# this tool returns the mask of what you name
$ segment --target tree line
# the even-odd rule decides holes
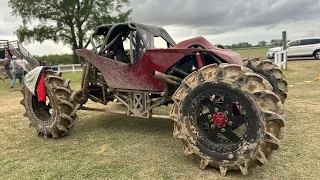
[[[74,62],[73,58],[73,54],[53,54],[49,55],[39,56],[34,56],[35,58],[36,59],[40,61],[41,59],[41,61],[45,61],[47,65],[56,65],[69,64],[73,64]]]
[[[261,41],[257,43],[259,44],[253,45],[247,42],[241,42],[237,44],[228,45],[224,46],[230,49],[241,48],[256,47],[273,46],[282,46],[283,44],[283,43],[282,39],[273,39],[269,42],[265,41]]]

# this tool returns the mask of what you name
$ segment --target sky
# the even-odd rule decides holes
[[[221,44],[228,45],[243,42],[248,42],[252,44],[256,44],[263,39],[268,42],[272,39],[281,39],[282,31],[287,31],[287,39],[292,39],[311,36],[320,36],[320,0],[222,0],[130,0],[130,6],[134,12],[131,15],[131,19],[136,22],[164,27],[176,42],[197,36],[202,36],[206,38],[213,44]],[[16,40],[17,38],[14,32],[22,23],[20,18],[11,16],[11,10],[7,4],[7,0],[0,0],[0,39]],[[71,53],[70,47],[60,44],[56,44],[51,41],[46,41],[41,44],[39,43],[25,44],[25,46],[30,53],[36,55]]]

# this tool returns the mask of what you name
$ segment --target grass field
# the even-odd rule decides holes
[[[288,179],[320,179],[320,133],[319,129],[320,111],[320,81],[312,81],[320,72],[320,61],[295,61],[288,64],[289,69],[284,72],[290,82],[289,96],[285,105],[286,111],[286,133],[280,149],[266,165],[252,168],[249,175],[244,176],[239,172],[228,172],[226,177],[221,178],[218,170],[211,168],[200,170],[199,165],[193,158],[184,156],[182,152],[182,145],[180,141],[172,137],[173,124],[171,120],[161,119],[146,119],[131,117],[103,112],[78,111],[80,119],[72,133],[66,137],[59,139],[44,139],[36,136],[34,130],[29,127],[28,119],[22,116],[24,108],[18,104],[21,97],[18,84],[14,90],[9,88],[9,82],[0,82],[0,179],[7,179],[248,179]],[[72,79],[71,84],[73,88],[79,87],[80,74],[65,73],[64,76]],[[89,102],[88,106],[93,107],[103,107],[103,106]],[[159,112],[166,112],[167,108],[159,108]],[[105,109],[114,108],[114,105],[107,105]]]
[[[242,49],[235,49],[234,51],[240,54],[242,58],[253,57],[261,57],[265,58],[268,50],[270,48],[266,47],[264,48],[258,48]]]

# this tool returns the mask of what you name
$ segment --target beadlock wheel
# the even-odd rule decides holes
[[[74,110],[76,103],[74,99],[73,93],[69,85],[70,80],[65,80],[52,71],[50,70],[44,71],[45,77],[45,82],[47,101],[45,102],[39,102],[38,97],[34,95],[25,87],[22,89],[24,96],[24,100],[21,101],[21,104],[25,105],[26,112],[31,124],[36,130],[38,135],[46,137],[51,137],[55,138],[67,135],[74,125],[78,118]]]
[[[170,117],[175,121],[174,126],[174,137],[182,139],[184,147],[184,153],[187,155],[194,154],[200,161],[200,168],[204,169],[208,165],[214,167],[219,168],[221,175],[226,175],[227,170],[235,170],[240,169],[243,174],[248,174],[248,168],[258,163],[265,164],[273,151],[278,149],[279,145],[279,140],[283,138],[284,126],[284,121],[281,115],[283,112],[282,104],[279,98],[272,90],[272,86],[265,79],[246,68],[242,68],[236,65],[223,64],[221,65],[211,65],[204,67],[198,71],[191,74],[183,80],[181,85],[172,97],[174,102]]]

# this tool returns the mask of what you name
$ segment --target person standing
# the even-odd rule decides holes
[[[23,83],[24,77],[24,69],[19,63],[19,59],[18,61],[14,55],[12,58],[11,64],[13,76],[12,82],[11,84],[11,88],[15,88],[14,87],[17,77],[19,80],[21,85]]]
[[[23,58],[24,57],[20,55],[19,58],[18,62],[21,67],[23,68],[24,72],[24,77],[28,71],[27,65],[28,67],[28,62]]]

